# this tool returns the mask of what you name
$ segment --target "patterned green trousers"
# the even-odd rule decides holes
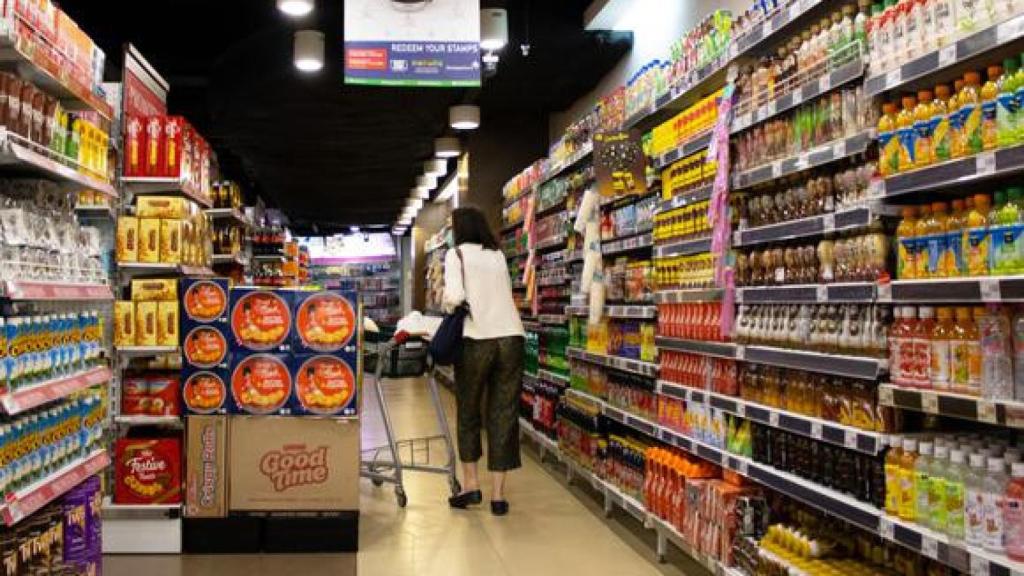
[[[484,398],[486,394],[486,418],[488,449],[488,470],[501,472],[521,467],[518,422],[518,409],[525,357],[525,338],[518,336],[482,340],[464,339],[461,357],[455,364],[455,378],[457,402],[457,430],[460,461],[477,462],[482,456],[481,432],[483,425]]]

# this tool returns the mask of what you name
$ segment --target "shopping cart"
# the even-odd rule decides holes
[[[447,475],[452,495],[461,493],[461,486],[456,477],[456,458],[446,416],[440,397],[434,373],[434,368],[427,352],[428,344],[421,338],[411,338],[407,340],[391,340],[376,344],[376,359],[371,352],[365,360],[375,361],[375,393],[369,396],[376,400],[382,418],[388,444],[363,451],[360,474],[377,486],[382,486],[385,482],[395,484],[395,493],[398,505],[404,508],[408,501],[403,482],[404,471],[415,471]],[[397,440],[383,387],[383,378],[413,378],[425,375],[440,433],[436,435]],[[447,460],[444,465],[431,464],[431,445],[441,443]]]

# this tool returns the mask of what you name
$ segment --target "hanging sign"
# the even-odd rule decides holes
[[[646,163],[639,133],[635,130],[598,132],[594,137],[594,159],[597,185],[599,194],[604,197],[613,197],[632,194],[643,194],[647,191],[646,172]]]
[[[344,7],[345,82],[349,84],[392,86],[476,87],[481,85],[480,64],[480,21],[479,0],[346,0]]]

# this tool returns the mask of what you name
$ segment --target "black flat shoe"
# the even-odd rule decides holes
[[[509,505],[508,501],[503,500],[497,501],[490,501],[492,515],[499,516],[503,516],[508,514],[509,510]]]
[[[462,493],[458,495],[449,498],[449,504],[451,508],[464,509],[471,505],[479,505],[482,501],[482,494],[480,490],[475,490]]]

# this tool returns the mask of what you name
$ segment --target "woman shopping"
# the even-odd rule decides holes
[[[492,474],[491,510],[494,515],[506,515],[509,509],[505,494],[506,473],[521,466],[518,425],[518,405],[523,373],[525,346],[524,331],[513,298],[507,264],[496,238],[480,209],[466,207],[454,210],[452,216],[453,236],[445,259],[444,306],[450,311],[464,302],[468,304],[469,314],[464,323],[462,354],[455,364],[459,456],[462,463],[464,492],[449,499],[452,508],[464,508],[482,502],[477,463],[482,456],[481,430],[486,417],[488,469]]]

